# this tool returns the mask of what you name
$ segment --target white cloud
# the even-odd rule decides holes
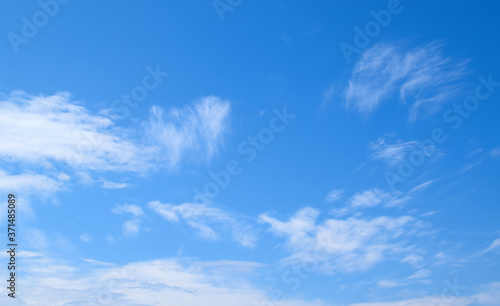
[[[500,155],[500,147],[496,147],[498,148],[495,148],[489,152],[490,157],[499,157]]]
[[[102,187],[106,189],[121,189],[129,187],[129,184],[125,183],[112,182],[110,181],[105,180],[103,183]]]
[[[128,238],[136,236],[139,232],[141,227],[140,225],[141,221],[141,218],[144,214],[142,208],[136,205],[130,204],[124,204],[122,205],[117,205],[113,208],[112,212],[116,214],[121,214],[128,213],[133,215],[133,218],[123,223],[122,230],[123,236]],[[107,240],[112,242],[109,239]]]
[[[281,221],[266,214],[261,214],[258,220],[271,226],[270,230],[277,235],[286,237],[286,248],[291,252],[291,256],[285,260],[286,262],[303,261],[315,261],[321,264],[319,270],[326,273],[334,273],[338,271],[350,272],[367,270],[384,260],[385,255],[406,252],[402,246],[404,239],[398,240],[399,238],[413,235],[421,229],[422,225],[412,217],[404,216],[396,218],[386,217],[381,217],[370,219],[358,219],[354,218],[342,219],[328,219],[320,223],[315,222],[319,215],[319,210],[307,207],[298,211],[286,221]]]
[[[61,181],[67,181],[71,180],[71,177],[69,176],[65,173],[61,173],[59,174],[58,174],[57,178]]]
[[[324,201],[326,203],[331,203],[336,201],[342,198],[343,193],[343,189],[337,189],[329,192]]]
[[[403,142],[401,139],[397,140],[396,143],[389,143],[388,139],[381,137],[377,141],[370,143],[369,147],[371,151],[371,157],[374,159],[381,160],[385,162],[391,166],[395,166],[405,159],[408,154],[413,150],[417,149],[417,143],[414,141]]]
[[[123,235],[126,237],[132,237],[138,234],[138,233],[140,229],[140,220],[136,219],[131,219],[133,220],[126,221],[123,225]]]
[[[409,279],[417,279],[426,278],[430,276],[431,275],[431,271],[426,269],[423,269],[416,271],[414,274],[406,278]]]
[[[141,207],[131,204],[124,204],[122,205],[115,205],[115,206],[112,211],[112,212],[116,214],[129,213],[134,215],[138,217],[143,215],[144,213]]]
[[[228,118],[230,111],[230,103],[213,96],[209,96],[201,99],[192,106],[183,108],[171,108],[166,111],[162,108],[154,105],[151,109],[150,120],[145,126],[147,134],[155,144],[162,148],[161,154],[164,155],[163,159],[171,166],[177,166],[183,158],[187,156],[196,159],[200,156],[204,156],[208,161],[215,153],[229,127],[228,122]]]
[[[437,214],[439,212],[437,211],[428,211],[430,212],[426,212],[420,215],[423,217],[425,217]]]
[[[88,263],[99,266],[114,266],[114,264],[106,262],[99,261],[92,259],[84,258],[80,259]]]
[[[384,206],[391,207],[396,206],[408,200],[408,197],[401,198],[393,193],[384,192],[379,189],[376,188],[357,193],[352,197],[350,203],[352,207],[357,208],[362,208],[375,206],[380,204],[384,201]]]
[[[68,92],[60,92],[49,96],[28,94],[21,91],[15,91],[9,95],[0,97],[0,138],[2,142],[0,149],[0,161],[9,164],[23,163],[23,168],[32,170],[17,174],[11,174],[0,170],[0,188],[9,189],[31,189],[35,191],[60,191],[64,182],[70,182],[71,176],[65,173],[38,174],[33,172],[49,173],[47,169],[53,170],[62,167],[69,167],[80,180],[75,181],[86,184],[92,184],[96,182],[92,177],[96,172],[133,172],[142,174],[156,168],[167,159],[169,166],[177,166],[180,161],[187,157],[194,159],[196,154],[207,160],[212,157],[223,140],[223,136],[228,128],[229,102],[212,96],[201,99],[192,105],[181,108],[172,108],[167,112],[156,106],[152,107],[150,118],[144,125],[149,139],[139,139],[132,130],[116,126],[112,118],[102,112],[94,114],[78,101],[74,101]],[[128,184],[101,180],[103,188],[126,188]]]
[[[17,91],[4,98],[0,101],[0,138],[2,142],[0,149],[0,158],[12,162],[26,162],[36,165],[49,165],[54,162],[67,164],[75,168],[98,171],[132,171],[141,172],[150,168],[148,162],[151,157],[152,150],[126,139],[126,133],[121,129],[116,128],[110,118],[91,114],[85,107],[71,100],[69,93],[57,93],[51,96],[36,96]]]
[[[500,282],[496,282],[481,287],[479,293],[473,296],[478,300],[479,305],[500,305]]]
[[[397,94],[403,102],[410,104],[410,119],[415,120],[418,116],[432,114],[438,111],[445,102],[451,99],[460,92],[460,80],[465,74],[467,60],[456,60],[443,56],[441,44],[434,43],[408,51],[404,51],[404,46],[393,44],[378,44],[364,52],[354,69],[345,92],[346,106],[354,108],[363,113],[369,113],[376,109],[381,102],[390,98]]]
[[[242,220],[218,208],[212,207],[205,204],[198,204],[186,203],[178,205],[168,204],[163,204],[158,201],[153,201],[148,203],[149,208],[155,211],[168,221],[173,222],[178,222],[182,221],[197,230],[203,238],[208,239],[215,240],[219,239],[219,233],[227,228],[231,231],[233,239],[237,242],[246,247],[251,247],[255,246],[257,238],[252,229]]]
[[[398,281],[392,280],[381,280],[377,282],[377,285],[382,288],[391,288],[401,286],[401,285]]]
[[[259,289],[250,280],[255,278],[264,265],[255,262],[235,261],[192,261],[173,258],[131,263],[119,266],[88,259],[76,262],[52,257],[39,256],[25,259],[23,266],[24,271],[19,282],[23,284],[23,293],[15,297],[19,305],[82,305],[86,304],[129,305],[164,305],[167,297],[169,301],[175,301],[175,305],[182,306],[194,305],[207,306],[211,305],[230,306],[236,305],[247,306],[255,306],[264,301],[270,300],[263,289]],[[324,306],[327,304],[320,301],[309,301],[298,299],[289,299],[285,297],[276,302],[276,306]],[[10,297],[3,293],[0,297],[0,305],[11,305]]]
[[[64,233],[53,231],[43,231],[37,228],[27,227],[24,231],[23,239],[25,248],[21,249],[22,253],[26,249],[30,250],[34,250],[42,252],[46,252],[46,251],[59,253],[72,252],[76,252],[78,248],[75,244],[75,240],[70,237],[66,237]],[[89,236],[84,238],[90,238]]]
[[[412,254],[404,257],[401,261],[403,263],[407,263],[414,267],[420,267],[422,264],[424,260],[422,256],[413,254]]]
[[[28,174],[26,173],[22,174],[12,175],[0,169],[0,190],[4,191],[23,192],[27,193],[48,192],[55,192],[61,190],[63,185],[61,181],[55,179],[44,175],[34,174]]]
[[[500,305],[500,282],[496,282],[481,286],[475,290],[477,293],[473,295],[465,295],[466,292],[470,292],[470,288],[465,287],[461,284],[456,284],[449,282],[447,286],[446,284],[438,291],[442,294],[433,296],[425,296],[417,298],[402,300],[387,302],[373,302],[349,304],[351,306],[465,306],[480,305],[484,306],[491,305]]]
[[[426,189],[436,182],[437,180],[438,179],[433,179],[422,183],[412,188],[409,192],[410,193],[421,191]]]
[[[500,247],[500,239],[497,239],[493,241],[488,248],[483,251],[483,253],[491,251]]]
[[[332,210],[332,213],[337,216],[343,216],[351,212],[359,209],[368,208],[381,205],[385,207],[393,207],[402,205],[410,200],[410,196],[404,196],[399,192],[385,192],[377,188],[372,188],[374,189],[367,190],[354,194],[350,199],[345,207],[340,208]]]
[[[331,83],[323,93],[323,98],[322,103],[320,107],[323,108],[327,106],[333,99],[337,92],[339,92],[339,88],[341,91],[341,89],[337,83],[336,81],[335,81]]]
[[[87,243],[91,241],[92,240],[92,236],[90,234],[86,233],[82,234],[81,234],[79,238],[82,241]]]

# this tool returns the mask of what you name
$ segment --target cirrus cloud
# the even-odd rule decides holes
[[[435,42],[427,45],[409,50],[405,50],[403,44],[392,44],[386,43],[378,44],[364,52],[354,68],[345,91],[346,107],[355,109],[363,113],[370,113],[376,109],[380,103],[397,95],[401,101],[407,104],[410,110],[410,120],[415,121],[418,117],[431,115],[437,112],[444,104],[462,91],[462,78],[466,73],[468,60],[454,59],[443,55],[442,44]]]

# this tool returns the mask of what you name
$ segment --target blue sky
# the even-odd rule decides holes
[[[39,2],[2,4],[0,27],[3,37],[0,48],[0,188],[6,200],[10,192],[18,197],[18,292],[15,300],[7,296],[6,287],[0,299],[4,305],[378,305],[500,305],[498,193],[500,162],[500,138],[498,131],[500,84],[497,1],[250,1],[242,0],[117,2],[43,0]],[[1,210],[0,224],[7,225],[7,208]],[[1,270],[7,276],[6,263]]]

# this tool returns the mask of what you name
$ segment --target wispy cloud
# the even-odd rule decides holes
[[[403,205],[410,200],[410,197],[399,192],[386,192],[381,190],[377,188],[373,188],[368,190],[362,191],[357,193],[352,196],[344,207],[333,209],[332,213],[337,216],[343,216],[351,212],[361,209],[373,207],[377,206],[392,207]]]
[[[428,188],[438,180],[439,179],[433,179],[426,181],[412,188],[409,192],[410,193],[412,193],[422,191]]]
[[[125,222],[122,227],[122,229],[124,237],[132,237],[136,236],[139,232],[140,228],[140,220],[136,218],[135,218]]]
[[[401,260],[401,263],[407,263],[412,266],[415,267],[421,267],[422,263],[424,262],[424,258],[420,255],[411,254],[406,256]]]
[[[392,207],[397,206],[404,203],[409,200],[409,196],[399,196],[400,194],[385,192],[376,188],[356,193],[350,200],[350,206],[354,208],[361,208],[372,207],[377,205],[382,204],[387,207]]]
[[[489,152],[489,156],[492,157],[500,157],[500,147],[496,147],[498,148],[495,148]]]
[[[142,208],[136,205],[132,204],[125,204],[121,205],[115,205],[115,206],[112,211],[113,213],[118,214],[129,213],[134,215],[138,217],[143,215],[144,214]]]
[[[158,106],[153,106],[151,109],[149,122],[145,124],[146,131],[153,143],[161,148],[160,158],[164,160],[171,166],[177,166],[183,158],[188,157],[195,160],[202,156],[204,160],[209,160],[216,152],[218,146],[222,144],[223,136],[229,129],[228,118],[230,111],[230,103],[213,96],[209,96],[201,99],[190,106],[182,108],[171,108],[166,110]]]
[[[452,282],[448,280],[445,281],[440,295],[426,296],[415,292],[415,295],[421,297],[409,299],[387,302],[373,302],[349,304],[349,306],[397,306],[408,305],[423,306],[432,305],[453,306],[492,305],[499,305],[500,301],[500,282],[495,282],[480,286],[474,290],[475,294],[471,295],[470,293],[471,289],[460,283],[458,283],[456,279]]]
[[[408,154],[417,147],[416,141],[409,141],[405,142],[400,139],[392,143],[389,138],[381,137],[377,141],[369,143],[369,148],[371,152],[371,156],[373,159],[380,160],[385,162],[391,166],[395,166],[405,159]]]
[[[90,234],[86,233],[82,234],[81,234],[79,238],[82,241],[87,243],[91,241],[92,240],[92,236]]]
[[[108,189],[121,189],[129,187],[129,184],[125,183],[121,183],[109,181],[105,180],[102,185],[103,188]]]
[[[128,238],[136,236],[139,232],[141,228],[141,218],[144,214],[142,208],[136,205],[130,204],[124,204],[122,205],[117,205],[113,208],[112,212],[116,214],[125,214],[127,213],[133,215],[133,218],[123,223],[122,228],[122,232],[124,237],[128,237]]]
[[[324,200],[325,203],[332,203],[342,198],[343,192],[344,192],[343,189],[336,189],[331,191],[330,191]]]
[[[406,278],[409,280],[416,279],[420,279],[429,277],[432,274],[430,270],[426,269],[423,269],[416,271],[414,274]]]
[[[342,90],[342,87],[338,85],[338,81],[332,81],[330,84],[323,93],[323,97],[322,102],[320,108],[323,108],[327,106],[334,98],[334,97],[339,96],[339,92],[340,94]]]
[[[196,229],[203,238],[213,240],[219,239],[219,233],[229,229],[235,241],[246,247],[255,247],[257,238],[250,226],[243,220],[239,219],[235,216],[218,208],[209,206],[205,204],[198,204],[186,203],[178,205],[168,204],[163,204],[158,201],[153,201],[148,203],[148,207],[162,216],[166,220],[172,222],[183,222]]]
[[[497,239],[493,241],[488,248],[487,248],[481,253],[485,253],[496,249],[500,247],[500,239]]]
[[[423,213],[420,215],[423,217],[425,217],[437,214],[439,212],[437,211],[431,211]]]
[[[410,119],[414,120],[421,116],[431,115],[438,111],[446,101],[448,101],[461,92],[461,79],[466,73],[467,60],[457,60],[444,56],[442,50],[442,45],[438,43],[433,43],[420,47],[410,50],[405,50],[404,44],[379,44],[365,51],[355,66],[345,92],[346,104],[347,108],[354,108],[363,113],[369,113],[376,109],[380,103],[398,95],[401,101],[409,105],[410,109]]]
[[[377,281],[377,285],[382,288],[392,288],[402,286],[402,284],[395,280],[379,280],[381,281]]]

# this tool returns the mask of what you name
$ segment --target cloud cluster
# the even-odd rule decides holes
[[[236,305],[253,306],[260,301],[268,299],[264,291],[257,288],[248,280],[265,266],[257,262],[235,261],[197,261],[173,258],[131,263],[120,266],[90,259],[75,262],[31,252],[23,252],[24,272],[20,281],[23,285],[23,290],[16,298],[19,305],[157,305],[164,305],[166,301],[174,301],[175,305],[212,305],[231,306]],[[296,299],[297,300],[282,300],[276,305],[287,306],[323,306],[327,304]],[[0,298],[0,304],[8,306],[12,303],[4,293]]]
[[[384,260],[387,254],[404,254],[406,249],[404,241],[407,237],[417,234],[423,227],[421,223],[410,216],[392,217],[383,216],[370,219],[353,218],[341,219],[327,219],[322,222],[317,222],[320,212],[313,208],[307,207],[298,211],[286,221],[282,221],[267,214],[261,214],[259,218],[261,222],[270,225],[270,231],[279,236],[285,237],[287,249],[291,252],[291,256],[285,261],[289,262],[300,261],[319,261],[320,267],[319,271],[327,273],[363,271],[368,270]],[[323,253],[320,261],[318,259],[317,253]]]
[[[150,117],[144,124],[148,140],[139,138],[129,129],[117,126],[111,116],[93,113],[82,104],[72,99],[68,92],[60,92],[49,96],[28,94],[20,91],[16,91],[0,98],[0,138],[2,142],[0,149],[0,162],[7,165],[24,164],[23,172],[15,173],[4,171],[0,172],[0,188],[19,188],[36,190],[55,191],[60,190],[64,182],[84,177],[86,182],[93,182],[92,173],[122,172],[142,174],[157,168],[167,160],[169,167],[176,167],[185,159],[196,159],[209,160],[215,153],[222,142],[223,136],[228,128],[227,120],[229,115],[230,103],[213,96],[202,98],[194,103],[183,108],[171,108],[167,111],[158,106],[152,106]],[[103,188],[127,188],[129,184],[103,180]],[[53,169],[64,169],[68,174]]]
[[[144,214],[142,208],[136,205],[132,204],[125,204],[121,205],[117,205],[113,208],[112,212],[116,214],[128,214],[132,215],[132,219],[129,220],[123,223],[122,230],[124,237],[134,237],[139,233],[140,229],[141,218]]]
[[[152,150],[131,141],[124,135],[123,131],[115,127],[111,119],[106,117],[92,114],[83,106],[71,100],[70,93],[57,93],[51,96],[31,95],[21,92],[14,92],[9,96],[3,98],[0,102],[0,136],[2,143],[0,150],[0,158],[4,160],[46,165],[57,163],[66,164],[74,168],[97,171],[129,171],[140,172],[149,169],[148,163]]]

